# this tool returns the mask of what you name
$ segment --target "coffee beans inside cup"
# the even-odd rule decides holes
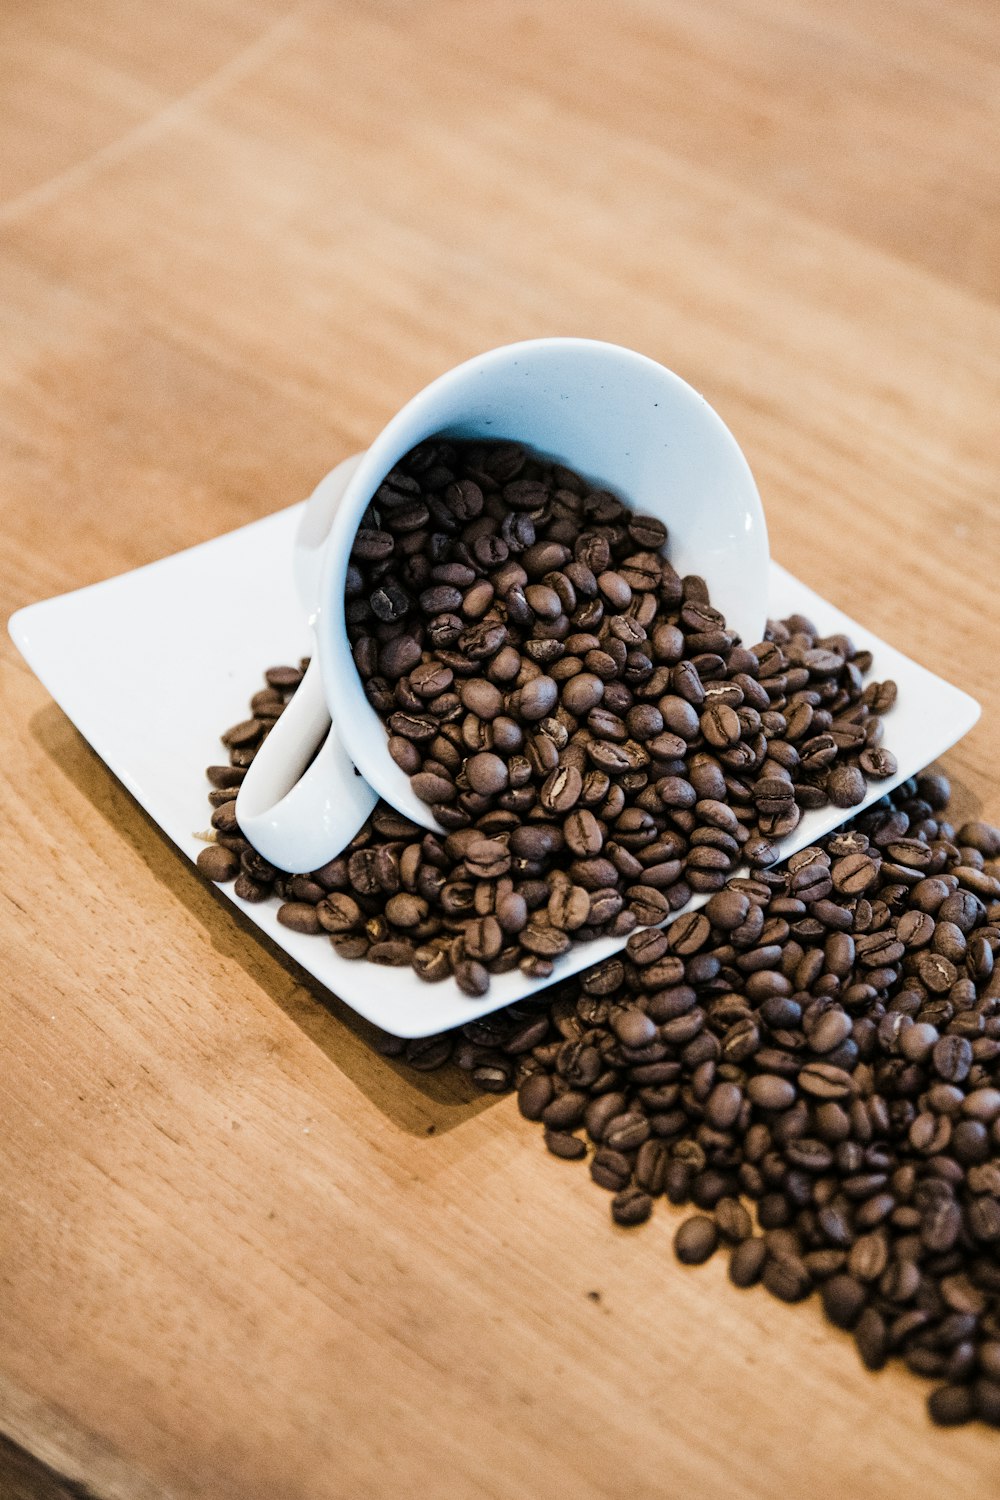
[[[667,558],[667,531],[657,518],[633,514],[619,498],[514,443],[431,441],[410,452],[379,486],[356,537],[347,578],[346,624],[367,696],[385,723],[391,754],[442,827],[442,842],[466,884],[504,877],[498,912],[481,889],[468,926],[452,923],[446,963],[432,966],[433,977],[453,971],[464,986],[474,962],[473,992],[515,963],[533,977],[546,977],[570,943],[660,922],[699,892],[718,891],[739,865],[767,867],[808,807],[857,805],[869,778],[893,775],[896,761],[882,746],[882,714],[895,699],[893,683],[863,683],[871,658],[844,636],[824,638],[801,616],[771,628],[766,641],[747,648],[726,626],[699,576],[679,577]]]

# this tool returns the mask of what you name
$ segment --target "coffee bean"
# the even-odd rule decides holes
[[[957,845],[970,847],[978,851],[986,859],[991,861],[1000,858],[1000,828],[981,821],[969,821],[960,827],[956,839]]]
[[[542,1121],[549,1130],[570,1131],[581,1123],[586,1103],[586,1093],[571,1088],[555,1096],[542,1113]]]
[[[650,1125],[644,1114],[635,1111],[621,1114],[609,1121],[604,1131],[604,1143],[613,1149],[623,1151],[637,1150],[650,1136]]]
[[[489,986],[489,973],[482,964],[472,959],[462,959],[455,964],[453,969],[455,981],[461,991],[466,994],[475,997],[485,994]]]
[[[737,1198],[723,1197],[715,1205],[714,1213],[717,1226],[723,1239],[729,1243],[736,1244],[748,1240],[752,1234],[752,1221],[748,1210]]]
[[[276,914],[278,922],[293,931],[310,934],[318,934],[322,929],[315,906],[304,902],[286,902],[278,907]]]
[[[863,1284],[849,1274],[837,1274],[822,1283],[820,1292],[825,1314],[837,1327],[848,1330],[853,1329],[866,1305],[868,1294]]]
[[[970,1421],[976,1416],[976,1404],[972,1388],[967,1385],[944,1385],[935,1389],[928,1399],[928,1412],[935,1424],[942,1426],[951,1426],[960,1425]]]
[[[586,1146],[583,1140],[566,1131],[547,1129],[544,1135],[545,1145],[552,1154],[566,1160],[578,1160],[586,1155]]]
[[[678,1260],[687,1265],[697,1265],[706,1262],[718,1246],[718,1228],[713,1219],[705,1215],[696,1215],[684,1221],[677,1230],[674,1239],[674,1251]]]
[[[476,838],[465,851],[465,864],[471,875],[479,879],[491,879],[501,877],[511,868],[511,852],[505,844],[498,840],[483,838]]]
[[[884,1320],[874,1308],[868,1307],[862,1311],[854,1328],[854,1335],[859,1354],[867,1368],[874,1371],[883,1368],[889,1353],[887,1330]]]
[[[234,879],[240,871],[240,859],[235,852],[214,842],[201,850],[196,861],[198,869],[210,880],[217,883],[224,883]]]
[[[865,781],[863,772],[854,766],[833,766],[827,777],[825,787],[828,798],[833,805],[840,808],[849,808],[857,805],[865,799]]]
[[[735,1124],[743,1104],[743,1094],[738,1086],[731,1082],[720,1082],[714,1087],[705,1103],[705,1116],[711,1126],[717,1130],[728,1130]]]
[[[579,769],[572,765],[563,765],[554,770],[544,782],[539,793],[539,803],[548,811],[559,814],[566,813],[579,801],[583,788],[583,778]]]
[[[948,1082],[959,1083],[967,1078],[973,1061],[973,1053],[971,1043],[964,1037],[950,1035],[942,1038],[933,1049],[932,1059],[935,1072]]]
[[[752,1237],[743,1240],[735,1246],[730,1256],[728,1268],[729,1278],[734,1285],[743,1288],[755,1285],[759,1280],[767,1259],[767,1252],[764,1240],[760,1237]]]
[[[584,1122],[591,1137],[595,1142],[602,1142],[605,1138],[607,1128],[612,1120],[627,1111],[627,1101],[623,1094],[613,1091],[595,1096],[586,1107],[584,1115]]]
[[[765,1111],[778,1111],[788,1109],[793,1103],[796,1097],[795,1085],[788,1079],[764,1073],[751,1078],[747,1086],[747,1093],[751,1102]]]
[[[993,1428],[1000,1427],[1000,1381],[981,1378],[973,1383],[973,1398],[975,1415]]]
[[[655,1139],[650,1139],[643,1143],[637,1154],[635,1168],[635,1184],[652,1197],[660,1196],[664,1191],[669,1160],[669,1152],[665,1142]]]
[[[770,1256],[765,1262],[762,1275],[763,1284],[776,1298],[791,1303],[799,1302],[809,1295],[812,1288],[812,1279],[808,1270],[801,1258],[793,1254],[784,1254],[780,1256]]]
[[[854,1087],[850,1074],[843,1069],[827,1063],[807,1063],[798,1074],[798,1087],[813,1097],[821,1099],[842,1099],[850,1096]]]
[[[537,1072],[528,1075],[521,1083],[518,1090],[518,1107],[524,1118],[534,1121],[540,1120],[546,1108],[551,1102],[553,1095],[553,1086],[549,1075],[543,1072]]]
[[[649,1217],[652,1210],[652,1198],[640,1188],[634,1186],[624,1188],[612,1199],[611,1210],[614,1221],[622,1227],[633,1227],[645,1222]]]
[[[596,1184],[616,1194],[620,1192],[628,1185],[632,1171],[631,1160],[622,1153],[605,1148],[595,1152],[590,1165],[591,1178]]]
[[[498,755],[488,752],[482,752],[471,755],[465,762],[465,775],[472,790],[485,796],[493,796],[504,790],[508,783],[508,769],[504,760]]]

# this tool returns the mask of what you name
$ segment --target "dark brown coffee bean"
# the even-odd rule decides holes
[[[743,1094],[738,1086],[731,1082],[719,1082],[712,1090],[705,1102],[705,1118],[714,1129],[722,1131],[729,1130],[736,1122],[743,1104]]]
[[[864,1285],[851,1275],[837,1274],[824,1281],[820,1289],[821,1298],[826,1315],[837,1327],[848,1330],[853,1329],[866,1305],[868,1294]]]
[[[528,722],[536,722],[552,712],[558,698],[558,685],[549,677],[541,675],[532,679],[521,689],[518,710],[519,716]]]
[[[718,1245],[718,1227],[713,1219],[705,1215],[696,1215],[687,1219],[679,1226],[674,1238],[674,1249],[676,1257],[684,1264],[695,1265],[702,1264],[711,1257]]]
[[[843,1069],[827,1063],[808,1063],[798,1073],[798,1084],[800,1089],[814,1097],[821,1099],[842,1099],[851,1096],[854,1087],[850,1074]]]
[[[752,1222],[749,1212],[736,1197],[723,1197],[715,1205],[714,1213],[717,1226],[723,1239],[729,1243],[734,1244],[748,1240],[752,1234]]]
[[[465,775],[472,790],[485,796],[493,796],[503,791],[508,783],[508,769],[506,763],[500,756],[490,752],[482,752],[471,755],[465,762]]]
[[[646,1221],[649,1217],[652,1210],[652,1198],[640,1188],[634,1186],[625,1188],[612,1199],[611,1210],[614,1222],[623,1227],[634,1227]]]
[[[741,727],[739,719],[735,711],[726,705],[717,705],[706,709],[700,716],[699,724],[706,743],[715,748],[727,748],[738,743],[741,737]]]
[[[996,1428],[1000,1427],[1000,1381],[980,1377],[973,1383],[973,1395],[975,1415],[990,1426]]]
[[[208,879],[217,883],[223,883],[235,879],[240,871],[240,859],[235,852],[216,843],[204,846],[197,858],[197,867]]]
[[[586,1094],[572,1088],[555,1096],[542,1113],[542,1121],[548,1129],[562,1131],[572,1130],[581,1123],[586,1103]]]
[[[826,779],[825,788],[829,800],[835,807],[846,808],[856,806],[864,800],[866,788],[864,774],[856,767],[845,765],[837,765],[831,769]]]
[[[256,718],[251,718],[234,725],[223,733],[221,737],[222,743],[230,748],[241,749],[255,744],[262,736],[264,729],[264,724]]]
[[[553,1095],[553,1087],[550,1077],[545,1072],[535,1072],[524,1079],[518,1090],[518,1107],[524,1118],[534,1121],[540,1120],[546,1108],[551,1102]]]
[[[539,793],[539,802],[547,811],[558,814],[566,813],[579,801],[583,788],[583,778],[579,769],[572,765],[561,765],[546,778]]]
[[[628,1185],[632,1171],[631,1159],[621,1153],[604,1147],[595,1152],[590,1165],[591,1178],[596,1184],[614,1193],[619,1193]]]
[[[318,934],[322,929],[315,905],[303,902],[286,902],[279,906],[276,913],[277,919],[283,926],[300,933]]]
[[[455,981],[461,991],[466,994],[475,997],[485,994],[489,987],[489,973],[482,964],[472,959],[465,958],[460,960],[455,964],[453,969]]]
[[[562,691],[562,703],[567,711],[583,719],[601,703],[605,689],[605,683],[601,676],[591,672],[583,671],[569,680]]]
[[[933,1067],[938,1076],[951,1083],[960,1083],[968,1076],[973,1060],[972,1044],[965,1037],[949,1035],[941,1038],[934,1048],[932,1055]]]
[[[860,1282],[868,1283],[879,1280],[888,1265],[888,1244],[883,1234],[877,1232],[860,1236],[851,1247],[848,1256],[847,1271]]]
[[[931,1203],[923,1214],[920,1227],[920,1237],[927,1250],[935,1254],[948,1252],[955,1243],[961,1230],[962,1215],[959,1206],[953,1198],[948,1197]]]
[[[759,1280],[767,1259],[767,1252],[764,1240],[760,1236],[745,1239],[734,1247],[730,1256],[728,1268],[729,1279],[735,1286],[743,1288],[755,1285]]]
[[[779,1111],[788,1109],[794,1102],[796,1097],[795,1085],[789,1079],[764,1073],[751,1077],[747,1086],[747,1094],[751,1102],[765,1111]]]
[[[869,1370],[880,1370],[884,1365],[889,1353],[887,1329],[884,1320],[874,1308],[868,1307],[862,1311],[854,1328],[855,1342],[863,1362]]]
[[[316,915],[321,927],[331,934],[344,933],[355,929],[363,924],[363,915],[356,901],[350,896],[341,892],[331,892],[316,906]]]
[[[605,1128],[604,1143],[612,1149],[623,1151],[637,1150],[650,1135],[650,1125],[645,1116],[637,1112],[627,1112],[611,1119]]]
[[[935,1389],[928,1399],[928,1412],[935,1424],[941,1426],[956,1426],[971,1421],[977,1415],[972,1387],[968,1385],[942,1385]]]
[[[981,821],[970,821],[962,825],[958,831],[956,841],[958,845],[975,849],[986,859],[991,861],[1000,858],[1000,828]]]
[[[806,1266],[799,1256],[791,1253],[778,1256],[769,1256],[764,1265],[762,1276],[763,1285],[776,1297],[786,1302],[792,1303],[801,1301],[808,1296],[812,1288],[812,1279]]]
[[[586,1144],[582,1139],[566,1131],[547,1129],[544,1135],[545,1145],[552,1154],[566,1160],[578,1160],[586,1155]]]
[[[635,1184],[652,1197],[660,1196],[664,1191],[669,1160],[669,1151],[663,1140],[651,1139],[643,1143],[637,1154],[635,1168]]]

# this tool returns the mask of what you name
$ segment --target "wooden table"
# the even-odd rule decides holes
[[[984,701],[982,723],[946,760],[962,812],[1000,818],[994,751],[1000,708],[997,670],[1000,24],[989,0],[626,0],[565,4],[393,0],[44,3],[4,7],[0,243],[3,600],[7,609],[130,568],[292,503],[430,378],[471,353],[515,338],[559,331],[616,340],[658,357],[704,391],[736,432],[760,481],[776,557],[858,618]],[[722,1262],[684,1271],[669,1253],[677,1215],[664,1206],[643,1232],[614,1231],[584,1171],[550,1158],[510,1101],[474,1100],[453,1081],[404,1075],[375,1055],[345,1009],[325,1002],[217,901],[94,756],[6,642],[0,647],[3,967],[0,1427],[25,1450],[98,1497],[310,1497],[743,1497],[996,1495],[997,1434],[931,1430],[919,1381],[897,1368],[872,1377],[812,1305],[792,1309],[727,1285]]]

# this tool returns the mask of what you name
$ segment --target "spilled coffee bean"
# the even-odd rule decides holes
[[[484,1092],[515,1090],[521,1115],[540,1124],[550,1153],[565,1160],[587,1160],[592,1182],[607,1193],[613,1222],[628,1230],[649,1219],[658,1196],[696,1210],[676,1231],[677,1257],[694,1266],[724,1247],[731,1281],[795,1304],[816,1293],[830,1322],[851,1334],[865,1366],[877,1370],[893,1357],[935,1383],[929,1414],[942,1426],[977,1420],[1000,1426],[1000,964],[1000,880],[989,862],[1000,850],[1000,832],[985,824],[951,825],[946,778],[926,773],[779,868],[728,879],[701,911],[685,913],[668,929],[635,930],[621,953],[528,999],[449,1034],[408,1042],[384,1035],[380,1048],[418,1071],[455,1066]],[[225,818],[199,863],[238,873],[237,887],[280,900],[285,922],[313,929],[304,907],[339,951],[458,973],[471,994],[488,981],[491,965],[523,961],[512,936],[527,933],[536,951],[571,934],[583,901],[606,900],[608,826],[590,809],[574,809],[574,849],[545,818],[520,824],[505,839],[492,828],[461,828],[439,840],[380,804],[353,847],[321,870],[285,877],[262,860]],[[710,826],[721,831],[738,810],[715,797]],[[210,785],[221,791],[237,766],[210,769]],[[230,755],[252,759],[253,746],[236,746]]]

